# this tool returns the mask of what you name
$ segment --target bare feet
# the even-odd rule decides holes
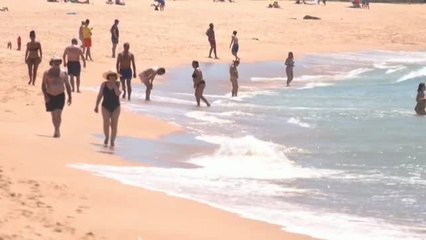
[[[107,146],[108,144],[109,139],[107,137],[104,141],[104,146]]]

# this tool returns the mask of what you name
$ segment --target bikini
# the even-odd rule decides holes
[[[103,99],[102,106],[106,108],[110,113],[114,112],[116,108],[120,106],[119,96],[117,96],[114,90],[114,87],[113,89],[109,89],[106,82],[104,84],[103,95]]]
[[[205,84],[205,82],[206,81],[202,80],[197,83],[196,84],[197,87],[202,84]],[[193,74],[192,73],[192,78],[194,78],[194,80],[197,76],[195,72],[195,70]]]

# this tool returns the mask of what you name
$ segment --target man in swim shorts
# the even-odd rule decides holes
[[[86,50],[86,60],[87,60],[91,59],[89,60],[93,61],[90,50],[92,45],[92,41],[91,37],[92,35],[92,31],[91,33],[92,28],[89,28],[90,20],[88,19],[86,19],[84,28],[83,29],[83,45]]]
[[[83,66],[86,67],[86,62],[84,57],[83,52],[80,47],[76,46],[78,45],[78,40],[74,37],[71,42],[72,44],[65,49],[63,55],[63,59],[64,67],[67,67],[68,73],[70,77],[71,87],[73,93],[75,91],[74,78],[75,76],[76,78],[77,84],[77,92],[80,93],[80,74],[81,70],[80,57],[83,61]]]
[[[123,52],[119,53],[117,58],[116,65],[117,72],[119,72],[121,76],[120,80],[121,80],[123,91],[123,98],[126,98],[126,91],[127,89],[127,93],[128,101],[129,99],[130,101],[132,88],[131,87],[131,83],[132,75],[134,79],[135,77],[136,79],[136,69],[134,56],[133,54],[129,52],[129,47],[130,49],[129,43],[124,43],[123,45],[124,49]],[[133,66],[133,70],[132,72],[132,68]]]
[[[118,26],[119,20],[117,19],[115,19],[114,24],[112,26],[110,30],[111,34],[112,48],[112,57],[115,58],[116,52],[116,47],[119,42],[119,31]]]
[[[65,102],[65,96],[64,92],[66,88],[68,98],[67,103],[69,105],[71,104],[72,100],[70,84],[68,80],[68,75],[63,71],[60,68],[62,61],[61,57],[53,57],[50,61],[51,68],[44,72],[42,83],[42,90],[44,97],[45,101],[46,111],[51,112],[52,120],[54,127],[54,138],[59,138],[60,136],[61,115]]]

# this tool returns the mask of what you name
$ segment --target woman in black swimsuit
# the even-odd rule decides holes
[[[28,66],[28,72],[30,80],[29,80],[28,84],[31,85],[29,84],[35,85],[35,81],[38,67],[41,62],[42,58],[42,51],[40,42],[34,40],[36,36],[34,31],[30,31],[30,37],[31,41],[27,43],[27,46],[25,56],[25,62]]]
[[[194,67],[194,71],[192,75],[193,81],[193,86],[195,90],[195,96],[198,108],[200,105],[200,100],[203,100],[209,108],[210,104],[209,103],[203,95],[203,92],[206,84],[203,78],[203,76],[202,72],[199,68],[199,64],[198,61],[193,61],[192,64],[193,69]]]
[[[98,114],[98,107],[101,100],[103,99],[102,104],[102,109],[103,125],[105,138],[104,143],[107,147],[109,139],[110,139],[110,147],[114,147],[114,143],[117,133],[118,121],[120,113],[120,101],[119,97],[121,93],[120,86],[119,78],[119,74],[113,71],[109,71],[103,74],[103,76],[107,81],[103,82],[100,89],[97,99],[96,104],[94,111]],[[109,131],[111,127],[111,138],[110,138]]]

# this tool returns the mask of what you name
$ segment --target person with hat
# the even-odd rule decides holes
[[[60,133],[61,117],[63,108],[65,104],[65,95],[64,91],[66,90],[68,98],[67,99],[67,104],[71,105],[72,100],[71,89],[67,73],[60,68],[62,61],[61,57],[52,57],[49,63],[51,68],[44,72],[41,89],[44,95],[46,111],[51,112],[52,120],[54,127],[54,133],[53,138],[60,138]]]
[[[65,49],[63,55],[63,59],[64,67],[67,67],[68,73],[70,77],[71,87],[73,93],[75,90],[74,77],[76,77],[76,82],[77,92],[80,93],[80,78],[81,68],[80,57],[83,61],[83,67],[86,67],[86,62],[84,57],[83,52],[80,47],[77,46],[78,42],[79,41],[75,38],[74,37],[71,41],[72,44]]]
[[[116,71],[111,70],[103,73],[103,78],[107,80],[102,83],[97,97],[95,109],[94,108],[95,113],[99,113],[99,105],[102,99],[102,107],[101,111],[103,119],[103,128],[105,137],[104,144],[106,147],[110,140],[110,146],[113,147],[115,146],[115,140],[117,133],[119,116],[120,114],[120,96],[121,92],[120,87],[120,82],[116,80],[118,80],[120,76]],[[111,128],[111,134],[109,133]]]

